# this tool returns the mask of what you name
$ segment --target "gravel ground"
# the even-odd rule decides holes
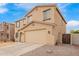
[[[30,52],[26,53],[20,56],[79,56],[79,46],[69,45],[62,45],[56,46],[52,46],[44,45],[46,46],[41,46],[43,47],[37,48],[37,49]]]
[[[0,47],[2,47],[14,44],[16,42],[8,41],[6,42],[0,41]]]

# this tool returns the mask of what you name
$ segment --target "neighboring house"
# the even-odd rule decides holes
[[[66,22],[61,14],[59,10],[56,6],[57,5],[43,5],[41,6],[37,6],[32,9],[25,17],[21,20],[16,21],[15,26],[16,24],[15,33],[16,33],[15,37],[16,39],[15,40],[19,42],[36,43],[39,43],[44,44],[42,43],[54,45],[57,43],[62,43],[62,34],[65,34],[66,30]]]
[[[0,24],[0,40],[3,41],[8,41],[9,40],[14,41],[15,28],[15,25],[10,23],[8,23],[4,22]]]

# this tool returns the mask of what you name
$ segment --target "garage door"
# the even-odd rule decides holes
[[[79,34],[72,34],[72,44],[77,45],[79,45]]]
[[[25,38],[26,42],[31,43],[46,43],[47,41],[47,36],[48,38],[47,31],[48,30],[36,30],[32,31],[29,31],[25,32]]]

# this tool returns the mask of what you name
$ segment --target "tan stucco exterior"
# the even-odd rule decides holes
[[[24,42],[35,43],[44,43],[52,45],[55,45],[57,41],[57,43],[62,43],[62,33],[63,35],[66,31],[66,23],[59,11],[57,7],[53,5],[49,5],[51,6],[48,5],[46,6],[38,6],[34,8],[33,9],[33,10],[26,15],[23,20],[16,21],[15,26],[16,25],[18,24],[16,24],[18,21],[20,26],[18,29],[16,26],[15,31],[16,29],[15,33],[18,33],[18,36],[17,39],[15,34],[16,41]],[[44,17],[43,12],[44,11],[48,9],[52,10],[51,11],[50,15],[50,19],[44,21]],[[31,22],[29,24],[28,19],[28,18],[26,17],[31,16],[32,18]]]

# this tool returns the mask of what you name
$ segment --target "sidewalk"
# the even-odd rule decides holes
[[[18,56],[28,52],[33,50],[44,45],[45,44],[32,44],[20,43],[18,42],[13,45],[6,46],[4,47],[0,47],[0,56]]]

